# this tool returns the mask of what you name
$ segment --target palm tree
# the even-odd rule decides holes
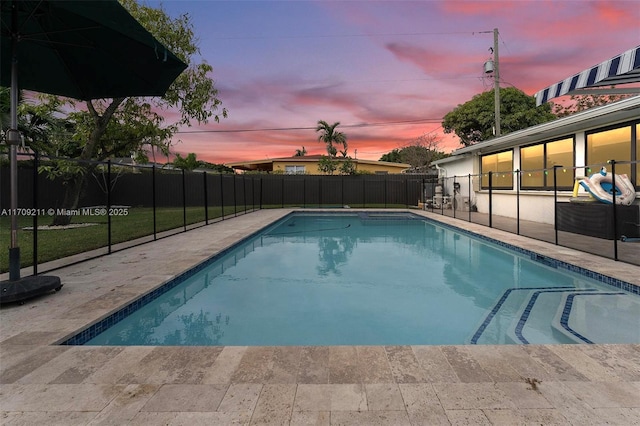
[[[306,156],[307,152],[304,146],[302,146],[302,149],[296,149],[295,155],[293,156],[298,157]]]
[[[343,146],[344,150],[340,150],[346,157],[347,145],[347,139],[345,134],[334,129],[341,123],[337,122],[331,125],[330,125],[325,121],[320,120],[317,125],[316,132],[322,132],[317,140],[326,144],[326,148],[330,158],[335,158],[337,154],[338,150],[334,145],[335,144]]]
[[[63,142],[67,139],[70,139],[68,127],[70,124],[56,115],[60,112],[57,104],[39,104],[24,98],[23,91],[18,91],[18,121],[17,125],[25,146],[34,151],[47,154],[58,155],[53,147],[54,143]],[[11,127],[10,106],[10,89],[6,88],[0,88],[0,127],[4,133]]]

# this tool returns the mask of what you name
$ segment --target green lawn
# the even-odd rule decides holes
[[[41,263],[108,246],[108,221],[107,216],[94,215],[86,216],[73,216],[71,223],[91,223],[96,225],[73,229],[39,230],[37,234],[38,242],[38,262]],[[126,215],[111,217],[111,243],[115,244],[147,236],[153,235],[153,210],[149,208],[129,208]],[[19,217],[18,224],[18,243],[21,253],[21,267],[33,266],[33,231],[22,229],[33,226],[33,219],[29,217]],[[183,209],[179,208],[156,208],[156,233],[174,229],[180,229],[184,226]],[[8,272],[8,250],[10,243],[10,216],[0,216],[0,272]],[[204,207],[188,207],[186,211],[186,221],[187,225],[206,221]],[[209,207],[208,214],[210,220],[214,220],[221,216],[222,211],[220,207]],[[52,217],[48,216],[39,216],[37,226],[50,225]],[[234,215],[234,206],[224,208],[225,216]],[[238,206],[235,211],[240,213],[244,210],[244,206]]]
[[[94,215],[90,216],[73,216],[71,223],[91,223],[96,225],[73,229],[39,230],[37,234],[38,242],[38,264],[108,246],[108,225],[107,216]],[[111,217],[111,245],[153,235],[153,210],[149,208],[129,208],[126,215]],[[33,231],[22,229],[33,226],[32,217],[19,217],[18,243],[21,253],[21,267],[33,266]],[[156,232],[158,233],[174,229],[180,230],[184,227],[183,208],[156,208]],[[0,272],[8,272],[8,248],[10,244],[10,217],[0,215]],[[186,224],[189,225],[206,221],[204,207],[188,207],[186,211]],[[225,217],[244,212],[244,206],[226,206],[224,210]],[[208,217],[211,222],[222,215],[221,207],[208,207]],[[38,226],[49,225],[52,218],[48,216],[39,216]],[[368,204],[364,206],[352,206],[356,208],[384,208],[385,204]],[[407,206],[387,204],[386,208],[403,208]],[[261,208],[281,208],[282,205],[266,205]],[[284,207],[302,207],[294,205],[287,205]],[[309,209],[316,206],[308,205]]]

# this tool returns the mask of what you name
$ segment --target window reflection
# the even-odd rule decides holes
[[[624,127],[587,134],[586,164],[591,168],[591,173],[595,172],[602,166],[606,166],[608,160],[625,161],[631,161],[631,126]],[[616,166],[616,173],[631,175],[631,168],[630,164],[620,164]]]
[[[521,148],[521,170],[523,171],[521,179],[521,187],[529,189],[541,188],[544,189],[553,189],[554,183],[553,166],[565,166],[558,170],[558,187],[563,188],[572,188],[574,177],[573,169],[574,161],[574,144],[573,137],[559,140]]]
[[[507,189],[513,189],[513,177],[512,173],[513,169],[513,151],[508,151],[482,156],[481,161],[482,183],[482,188],[486,190],[489,186],[489,181],[488,172],[493,172],[492,181],[492,185],[494,188]]]

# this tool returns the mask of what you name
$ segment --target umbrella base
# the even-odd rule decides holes
[[[24,303],[24,300],[49,293],[52,291],[58,291],[63,287],[59,277],[53,276],[31,276],[13,280],[0,281],[0,304],[19,302]]]

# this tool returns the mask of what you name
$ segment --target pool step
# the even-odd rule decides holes
[[[640,341],[640,300],[634,297],[630,297],[624,292],[575,292],[564,295],[559,308],[552,324],[555,333],[580,339],[582,342],[607,343],[635,343]]]
[[[551,288],[530,291],[526,303],[522,304],[520,309],[514,319],[509,333],[518,343],[527,344],[531,343],[544,344],[586,343],[577,336],[571,334],[557,333],[554,319],[559,311],[563,308],[562,300],[569,294],[573,294],[577,292],[586,293],[599,292],[595,289],[584,289],[582,290],[574,288],[567,289]]]
[[[591,343],[595,342],[620,343],[638,341],[640,332],[637,326],[640,322],[640,301],[627,297],[623,292],[610,292],[594,289],[578,289],[574,287],[529,287],[507,289],[480,325],[469,341],[472,344],[533,344]]]

